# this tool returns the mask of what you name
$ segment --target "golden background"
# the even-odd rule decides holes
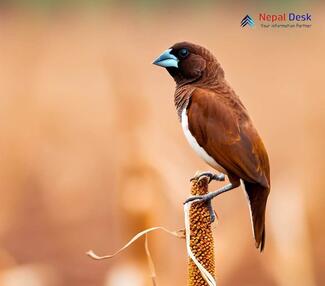
[[[324,180],[325,108],[324,84],[325,42],[325,8],[318,2],[289,1],[281,7],[279,2],[263,2],[256,6],[239,2],[230,5],[216,4],[212,1],[201,3],[149,1],[93,4],[71,1],[65,5],[51,1],[17,1],[15,5],[6,0],[0,6],[0,254],[0,286],[89,286],[151,285],[142,239],[115,259],[97,262],[84,255],[89,248],[101,254],[112,253],[139,231],[152,226],[162,225],[172,230],[183,228],[182,203],[189,195],[189,179],[196,171],[209,169],[188,145],[183,135],[173,104],[174,82],[167,72],[151,64],[152,60],[175,42],[186,40],[206,46],[214,53],[225,70],[226,78],[245,104],[268,150],[271,163],[272,187],[267,210],[267,239],[265,252],[261,255],[254,247],[246,198],[240,188],[214,199],[214,205],[219,217],[219,224],[215,225],[216,270],[219,286],[246,285],[314,286],[325,284],[324,212],[325,186]],[[150,247],[156,267],[158,285],[186,285],[187,260],[184,242],[162,232],[157,232],[149,235]],[[256,16],[259,12],[278,13],[284,12],[312,13],[312,27],[308,29],[260,29]],[[248,13],[257,21],[254,28],[240,28],[240,21]],[[209,188],[213,190],[221,184],[213,183]]]

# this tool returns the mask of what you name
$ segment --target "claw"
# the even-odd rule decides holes
[[[225,179],[225,175],[221,173],[219,174],[215,174],[211,172],[202,172],[190,179],[191,183],[194,180],[200,180],[202,176],[203,178],[204,176],[209,178],[209,183],[213,180],[220,181],[224,181]]]
[[[212,223],[216,220],[217,216],[214,210],[213,211],[212,203],[211,199],[212,199],[210,195],[208,194],[200,196],[193,196],[187,199],[184,203],[185,204],[186,204],[193,201],[204,202],[205,202],[209,211],[210,217],[210,222]]]
[[[184,205],[188,203],[193,201],[198,200],[199,202],[204,201],[204,200],[203,196],[193,196],[191,197],[190,197],[183,203]]]
[[[204,195],[196,196],[189,197],[184,203],[184,205],[190,202],[196,201],[199,202],[205,202],[209,211],[210,217],[211,224],[212,223],[218,218],[217,215],[213,209],[211,201],[214,197],[233,188],[232,184],[230,184],[212,193],[208,193]],[[192,179],[191,177],[190,181],[196,180],[200,181],[199,180],[204,177],[208,177],[209,179],[208,183],[209,183],[213,180],[220,181],[224,181],[225,179],[225,175],[221,173],[217,174],[215,174],[211,172],[203,172],[196,174]]]

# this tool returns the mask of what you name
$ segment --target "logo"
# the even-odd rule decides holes
[[[246,15],[241,21],[240,25],[243,29],[247,25],[252,28],[252,27],[256,26],[256,28],[260,27],[261,28],[272,28],[270,29],[277,28],[298,28],[296,29],[303,28],[312,28],[312,14],[308,12],[304,13],[286,12],[282,12],[275,14],[266,13],[262,12],[254,15],[255,21],[250,15]]]
[[[242,19],[241,23],[241,27],[246,27],[244,26],[249,25],[251,27],[253,27],[255,23],[253,19],[253,18],[248,15],[247,15]]]

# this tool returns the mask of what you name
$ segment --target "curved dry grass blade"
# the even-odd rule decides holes
[[[158,226],[160,227],[153,227],[140,232],[133,237],[130,241],[117,251],[114,253],[109,255],[99,256],[92,250],[90,250],[85,254],[92,258],[96,260],[99,260],[108,259],[112,258],[118,254],[123,251],[131,245],[137,240],[144,235],[150,232],[157,230],[162,230],[174,236],[179,238],[183,238],[185,234],[181,233],[183,231],[171,231],[167,229],[164,227]]]

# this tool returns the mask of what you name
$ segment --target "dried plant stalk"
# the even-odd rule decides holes
[[[214,244],[211,226],[210,215],[205,203],[195,202],[191,205],[189,214],[190,220],[190,246],[193,253],[197,259],[208,272],[215,278]],[[190,258],[188,265],[188,286],[208,286],[208,284],[202,276],[200,271],[192,260]],[[203,195],[208,193],[208,177],[202,177],[201,179],[192,181],[191,194],[194,195]]]

